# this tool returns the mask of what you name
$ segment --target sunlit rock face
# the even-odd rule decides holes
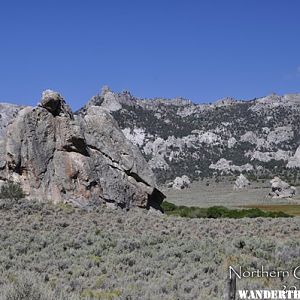
[[[169,183],[169,187],[173,188],[174,189],[180,190],[184,189],[189,188],[191,183],[189,177],[185,175],[181,176],[183,177],[176,177],[173,182]]]
[[[49,200],[56,202],[65,201],[74,203],[80,206],[98,205],[105,202],[109,202],[125,208],[136,206],[147,208],[151,206],[158,208],[164,197],[156,188],[155,178],[153,173],[138,149],[124,135],[113,118],[106,109],[93,106],[89,107],[84,117],[74,115],[60,94],[47,89],[43,94],[40,103],[35,107],[27,107],[21,110],[8,126],[3,148],[5,153],[0,177],[5,180],[12,180],[20,183],[28,197]]]
[[[241,173],[235,181],[233,189],[236,190],[248,188],[250,185],[250,181],[242,174]]]
[[[300,168],[300,146],[299,146],[296,151],[294,155],[290,157],[287,165],[288,168]]]

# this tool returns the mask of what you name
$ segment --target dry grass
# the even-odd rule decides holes
[[[271,190],[268,182],[262,183],[263,182],[254,183],[247,189],[233,190],[233,182],[227,180],[217,183],[211,180],[208,186],[206,184],[207,181],[193,182],[190,188],[182,190],[167,189],[163,190],[167,197],[167,201],[175,204],[178,206],[182,205],[187,206],[194,206],[206,208],[213,206],[224,206],[229,208],[242,207],[255,207],[259,208],[262,206],[270,207],[274,206],[275,208],[280,205],[285,206],[295,206],[300,205],[300,190],[298,186],[295,198],[275,199],[267,196]],[[296,211],[293,215],[300,215]],[[285,212],[289,214],[289,211],[282,211]]]

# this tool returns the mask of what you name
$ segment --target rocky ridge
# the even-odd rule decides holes
[[[110,111],[117,121],[126,137],[139,148],[157,176],[160,183],[171,181],[177,176],[188,175],[192,180],[211,176],[248,174],[257,177],[267,177],[271,178],[279,174],[293,178],[297,176],[297,170],[300,166],[299,154],[297,150],[300,144],[300,94],[293,94],[280,96],[274,94],[248,101],[236,100],[232,98],[224,98],[213,104],[195,104],[188,100],[180,98],[172,99],[157,98],[153,99],[143,99],[132,96],[128,91],[117,93],[112,92],[108,87],[104,87],[102,92],[92,98],[77,114],[84,116],[90,105],[100,106]]]
[[[56,202],[71,202],[80,206],[89,206],[109,202],[124,208],[135,206],[146,208],[151,206],[158,208],[164,196],[156,187],[155,176],[138,149],[124,135],[113,118],[106,109],[90,105],[84,116],[74,115],[60,94],[50,90],[43,92],[41,102],[35,107],[28,107],[21,109],[8,126],[2,126],[2,139],[1,147],[2,159],[0,177],[3,181],[11,180],[20,183],[28,197],[49,200]]]

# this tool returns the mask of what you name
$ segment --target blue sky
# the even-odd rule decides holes
[[[74,110],[80,107],[106,84],[116,91],[129,90],[135,95],[142,97],[175,97],[180,96],[191,99],[196,102],[209,102],[227,96],[243,99],[249,99],[275,92],[280,94],[300,92],[300,0],[209,0],[205,1],[188,0],[182,1],[172,0],[112,0],[106,1],[98,0],[51,0],[28,1],[0,0],[0,101],[12,102],[22,104],[34,104],[39,100],[42,90],[48,88],[59,90]]]

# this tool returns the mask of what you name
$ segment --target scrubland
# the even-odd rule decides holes
[[[291,269],[299,265],[300,247],[300,221],[298,217],[291,218],[195,219],[191,219],[157,214],[137,209],[129,211],[101,208],[91,211],[74,208],[65,204],[56,205],[23,200],[7,205],[4,199],[0,201],[0,300],[29,299],[33,300],[92,299],[179,299],[223,299],[228,273],[228,266],[240,266],[253,270],[263,265],[265,269]],[[237,282],[237,288],[281,288],[283,284],[300,286],[300,282],[290,277],[282,279],[278,278],[243,279]]]

